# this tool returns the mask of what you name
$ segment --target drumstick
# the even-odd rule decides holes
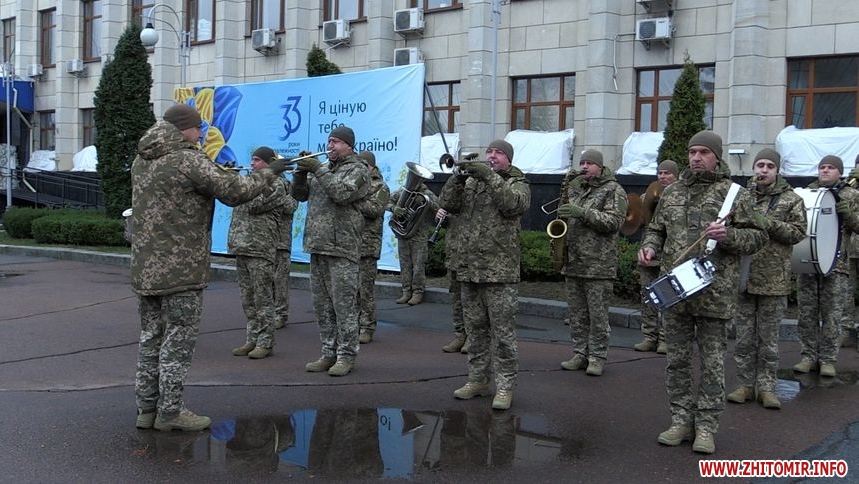
[[[681,260],[685,258],[685,257],[692,249],[703,241],[707,238],[706,232],[695,241],[682,252],[674,262],[671,266],[677,266]],[[722,223],[728,219],[733,213],[733,210],[723,217],[717,219],[714,223]]]

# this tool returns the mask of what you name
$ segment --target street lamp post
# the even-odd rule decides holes
[[[184,29],[184,23],[178,12],[172,7],[168,5],[159,3],[151,7],[147,12],[145,16],[145,26],[141,32],[140,39],[143,45],[148,48],[153,47],[157,44],[159,37],[158,31],[154,27],[152,21],[157,20],[166,24],[177,36],[179,48],[179,58],[181,69],[180,87],[185,87],[186,83],[187,66],[190,58],[191,42],[191,33]],[[176,17],[176,21],[183,30],[179,31],[169,22],[163,20],[153,19],[154,10],[159,7],[163,7],[169,10]]]
[[[5,148],[6,160],[6,205],[6,211],[12,207],[12,201],[13,179],[15,167],[11,147],[11,92],[14,79],[13,64],[10,62],[3,65],[3,81],[6,93],[6,144]]]

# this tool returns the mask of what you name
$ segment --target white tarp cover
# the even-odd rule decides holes
[[[542,174],[567,173],[570,163],[570,156],[573,151],[574,143],[574,132],[571,128],[563,131],[555,132],[543,132],[524,130],[515,130],[508,133],[504,139],[514,147],[514,157],[513,164],[525,173],[537,173]]]
[[[24,170],[26,172],[49,171],[57,171],[56,160],[56,151],[52,150],[37,150],[32,153],[29,161]]]
[[[787,126],[776,137],[775,148],[782,155],[781,168],[781,174],[787,176],[817,176],[817,166],[822,158],[827,155],[837,155],[844,161],[844,170],[843,175],[847,175],[854,166],[856,157],[859,152],[859,128],[853,127],[837,127],[821,129],[798,129],[793,126]],[[749,154],[754,157],[756,153]]]
[[[628,136],[623,145],[623,150],[621,167],[617,170],[617,174],[627,175],[631,174],[652,175],[656,175],[658,166],[657,161],[658,151],[663,141],[664,137],[663,132],[633,132]]]
[[[91,145],[86,147],[74,155],[73,160],[73,167],[71,171],[76,171],[93,172],[97,171],[97,151],[95,146]]]
[[[455,159],[459,160],[460,141],[460,137],[459,133],[445,133],[443,137],[440,133],[428,136],[421,137],[420,164],[434,172],[440,172],[439,160],[442,155],[449,152]],[[446,168],[443,172],[450,172]],[[447,151],[445,148],[445,142],[447,145]],[[404,160],[408,162],[413,160]]]

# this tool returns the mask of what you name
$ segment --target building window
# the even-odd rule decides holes
[[[427,136],[439,133],[455,133],[459,125],[460,103],[460,82],[455,82],[428,84],[424,102],[424,118],[422,135]]]
[[[572,128],[574,120],[575,94],[575,74],[557,76],[520,78],[513,79],[512,125],[512,129],[525,129],[539,131],[554,132]]]
[[[821,58],[788,60],[788,75],[786,123],[800,129],[809,128],[849,127],[859,126],[856,122],[859,118],[857,98],[859,91],[859,56],[842,56]]]
[[[2,20],[3,36],[3,62],[12,62],[15,45],[15,17]]]
[[[256,29],[267,28],[281,32],[285,30],[284,19],[283,13],[285,8],[284,0],[250,0],[250,13],[249,18],[251,31]]]
[[[94,108],[80,109],[81,116],[82,138],[82,143],[83,147],[95,145],[97,131],[94,120]]]
[[[214,40],[215,12],[215,0],[185,0],[186,23],[187,21],[186,29],[191,33],[191,43],[197,43],[206,42]]]
[[[155,2],[148,1],[142,0],[132,0],[131,11],[131,17],[132,21],[142,28],[146,26],[143,23],[143,18],[155,4]]]
[[[99,43],[102,37],[102,4],[101,0],[86,0],[82,2],[83,10],[83,60],[96,60],[100,58],[101,52]]]
[[[39,141],[39,148],[42,150],[55,150],[55,132],[56,128],[55,121],[55,111],[43,111],[39,113],[39,132],[40,136]]]
[[[409,0],[410,7],[421,7],[425,10],[441,9],[445,8],[460,7],[462,3],[461,0]]]
[[[55,20],[55,9],[40,11],[40,62],[45,66],[55,66],[54,35],[56,27]]]
[[[326,20],[345,19],[349,20],[366,19],[368,9],[367,4],[368,0],[324,0],[324,17]]]
[[[642,69],[637,72],[637,80],[638,86],[636,102],[636,130],[640,132],[664,131],[670,104],[675,84],[682,72],[682,67],[670,68]],[[715,85],[715,65],[698,66],[699,81],[705,100],[705,110],[704,121],[708,129],[712,129]]]

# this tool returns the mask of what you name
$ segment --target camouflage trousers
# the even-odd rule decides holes
[[[802,356],[816,362],[835,364],[839,348],[841,332],[841,322],[850,286],[849,275],[838,272],[832,272],[826,276],[815,274],[799,274],[797,298],[799,312],[798,319],[798,334]]]
[[[361,258],[359,264],[359,313],[358,318],[360,330],[374,333],[377,323],[376,318],[375,285],[377,272],[377,259],[372,256]]]
[[[273,279],[275,264],[265,258],[236,255],[236,262],[237,278],[242,306],[247,320],[246,329],[246,342],[264,348],[272,348],[274,344],[275,320],[276,320],[274,294],[274,283]]]
[[[199,329],[202,310],[202,290],[193,290],[162,296],[139,296],[139,312],[141,323],[138,358],[135,382],[135,391],[138,410],[147,412],[157,408],[158,413],[166,418],[171,418],[179,413],[184,406],[183,397],[184,383],[194,352]]]
[[[736,340],[734,356],[739,384],[748,387],[757,387],[758,391],[775,392],[779,359],[779,326],[787,307],[787,296],[754,295],[743,292],[738,297],[738,309],[735,316]]]
[[[455,334],[459,334],[466,335],[465,323],[463,316],[463,310],[461,282],[457,280],[457,272],[454,270],[448,270],[449,284],[449,289],[452,312],[452,318]]]
[[[291,257],[291,250],[284,250],[280,249],[276,251],[276,260],[274,272],[274,285],[275,315],[281,323],[286,324],[289,318],[289,303],[290,281]]]
[[[849,281],[848,294],[846,298],[844,311],[842,317],[842,334],[845,335],[856,328],[856,320],[857,310],[854,303],[856,285],[859,278],[859,258],[848,258],[849,270]]]
[[[641,330],[644,338],[655,343],[664,342],[665,338],[664,327],[661,321],[661,313],[651,306],[642,303],[641,308]],[[638,266],[640,277],[641,296],[643,301],[646,294],[645,288],[651,283],[658,278],[660,267]]]
[[[487,382],[494,371],[496,389],[512,390],[516,384],[518,369],[518,348],[516,330],[516,319],[518,308],[518,284],[496,283],[480,283],[462,282],[462,299],[464,320],[469,340],[468,357],[468,382]]]
[[[312,300],[320,333],[320,340],[322,344],[322,357],[329,359],[338,359],[353,362],[357,355],[359,330],[358,309],[359,263],[345,258],[316,254],[311,254],[310,269],[310,280]]]
[[[419,230],[418,234],[409,239],[397,238],[402,290],[404,294],[422,294],[425,289],[425,267],[428,254],[428,245],[426,237]]]
[[[566,277],[566,286],[571,339],[575,353],[592,360],[606,361],[607,356],[609,336],[611,331],[609,321],[608,297],[612,294],[613,286],[612,280]]]
[[[718,430],[718,420],[725,407],[725,371],[724,362],[727,344],[727,327],[729,320],[708,317],[690,314],[684,311],[685,303],[669,309],[663,313],[667,348],[666,385],[673,424],[692,426],[700,430],[707,430],[714,433]],[[696,390],[694,383],[693,356],[693,345],[696,341],[698,349],[700,368],[700,380]]]

